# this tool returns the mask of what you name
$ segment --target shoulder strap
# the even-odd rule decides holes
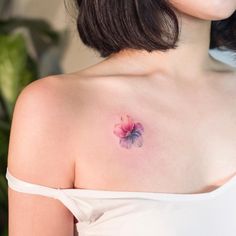
[[[75,201],[62,190],[64,189],[47,187],[42,185],[30,183],[19,179],[15,177],[9,172],[8,168],[7,167],[6,174],[6,178],[8,182],[8,186],[15,190],[19,192],[34,194],[51,197],[60,200],[72,213],[80,222],[82,216],[83,217],[84,217],[82,212],[78,210],[78,207]]]
[[[30,183],[17,178],[12,175],[7,168],[6,175],[9,187],[17,191],[26,193],[35,194],[51,197],[56,198],[58,198],[58,190],[60,189],[48,187],[37,184]]]

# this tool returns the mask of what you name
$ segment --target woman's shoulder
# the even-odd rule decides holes
[[[83,77],[78,74],[77,76],[72,73],[70,74],[66,74],[50,75],[36,80],[30,83],[23,88],[16,100],[15,109],[23,106],[25,110],[26,109],[30,109],[29,112],[35,113],[40,112],[44,116],[59,112],[57,119],[62,118],[64,112],[69,112],[74,101],[76,100],[77,106],[79,101],[80,101],[79,96],[82,100],[82,96],[86,95],[85,91],[86,87],[88,88],[89,84],[84,82]]]
[[[71,130],[73,129],[71,119],[73,112],[70,108],[68,95],[70,91],[66,91],[66,82],[62,81],[62,76],[53,75],[36,80],[27,85],[19,94],[14,107],[9,144],[8,159],[8,167],[13,174],[18,177],[29,181],[29,182],[41,184],[46,186],[68,188],[73,187],[74,175],[74,161],[72,153],[70,151]]]
[[[29,84],[22,90],[17,99],[15,108],[16,110],[23,109],[25,112],[33,114],[49,119],[53,116],[62,123],[64,118],[67,123],[76,116],[76,120],[80,118],[79,115],[92,109],[94,109],[94,106],[99,106],[99,103],[106,103],[108,105],[109,98],[114,99],[114,95],[118,100],[118,96],[122,97],[123,93],[129,96],[127,92],[132,91],[132,86],[130,85],[128,77],[111,74],[104,74],[99,72],[99,69],[88,68],[86,69],[70,73],[60,74],[47,76],[34,81]],[[101,104],[100,109],[104,106]],[[109,105],[113,105],[111,101]]]
[[[134,91],[134,86],[138,79],[131,76],[113,73],[110,71],[105,71],[100,67],[94,64],[94,66],[78,71],[70,73],[57,75],[47,79],[49,80],[53,79],[51,84],[56,84],[55,86],[58,96],[63,97],[64,98],[65,106],[76,115],[76,111],[81,114],[81,112],[85,114],[90,115],[92,110],[93,112],[96,107],[102,112],[102,110],[112,110],[116,104],[113,102],[122,102],[126,97],[125,104],[131,102],[130,97]]]

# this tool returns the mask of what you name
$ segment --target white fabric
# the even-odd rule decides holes
[[[231,66],[236,68],[236,52],[232,50],[222,50],[215,48],[217,49],[211,49],[209,50],[209,54],[216,59]]]
[[[26,193],[42,195],[60,200],[73,214],[79,222],[76,225],[79,236],[236,236],[236,175],[220,187],[210,192],[194,194],[164,193],[116,191],[81,189],[69,189],[51,188],[44,186],[27,182],[19,179],[10,174],[7,168],[6,176],[9,187],[17,191]]]

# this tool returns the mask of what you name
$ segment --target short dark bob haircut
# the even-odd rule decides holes
[[[126,48],[130,48],[144,50],[150,52],[154,50],[158,50],[165,51],[172,48],[175,49],[177,45],[180,28],[178,24],[178,19],[174,10],[174,6],[169,3],[168,0],[72,0],[76,7],[76,24],[79,35],[83,43],[87,46],[94,49],[99,52],[101,57],[107,57],[114,53]],[[211,32],[210,49],[217,48],[223,50],[229,50],[236,51],[236,10],[230,17],[224,20],[212,21]]]

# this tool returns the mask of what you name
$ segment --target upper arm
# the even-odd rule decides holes
[[[63,108],[63,98],[59,96],[59,92],[56,85],[58,83],[57,78],[51,77],[34,81],[23,89],[18,97],[15,105],[11,127],[8,155],[8,169],[14,176],[25,181],[50,187],[57,188],[69,188],[73,187],[73,162],[69,155],[66,155],[67,151],[67,145],[69,133],[66,126],[62,126],[65,122],[66,112]],[[9,219],[9,236],[43,236],[69,236],[74,234],[74,219],[72,213],[57,199],[39,195],[18,192],[8,187]]]

